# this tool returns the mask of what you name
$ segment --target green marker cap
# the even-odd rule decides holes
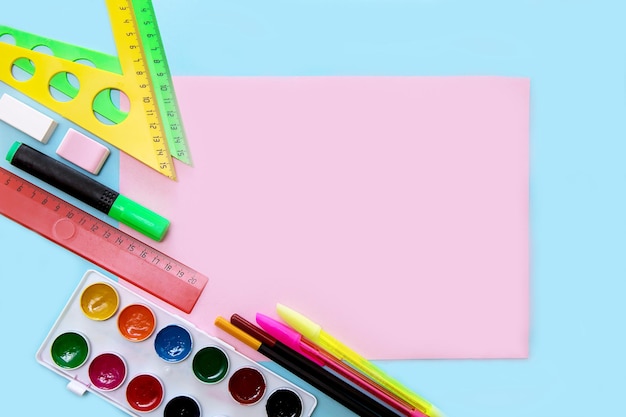
[[[6,156],[6,160],[9,162],[11,162],[17,151],[22,144],[21,142],[17,141],[15,141],[11,146]]]
[[[168,229],[170,224],[169,220],[120,194],[115,200],[108,214],[110,216],[149,237],[157,241],[161,241],[164,237]]]

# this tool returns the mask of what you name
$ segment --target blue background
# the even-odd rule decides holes
[[[413,0],[182,0],[178,1],[154,0],[173,75],[507,75],[531,78],[531,272],[532,299],[530,359],[526,360],[382,361],[380,365],[442,408],[451,417],[586,417],[590,415],[624,416],[626,366],[624,329],[626,277],[626,163],[626,87],[626,3],[619,0]],[[94,394],[78,398],[64,388],[65,380],[34,362],[34,354],[85,270],[93,266],[5,218],[0,218],[0,274],[3,284],[0,301],[2,375],[0,395],[4,415],[47,415],[51,416],[124,415]],[[115,50],[103,1],[66,0],[4,2],[0,12],[0,23],[113,54]],[[337,417],[353,415],[314,390],[321,402],[314,416]],[[0,154],[4,155],[12,140],[30,140],[0,123]],[[99,179],[115,187],[117,155],[112,155]],[[63,122],[48,145],[40,148],[52,155],[69,124]]]

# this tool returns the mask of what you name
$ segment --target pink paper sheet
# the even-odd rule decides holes
[[[253,321],[256,311],[277,317],[274,308],[277,301],[305,314],[353,349],[372,359],[449,358],[522,358],[528,355],[529,309],[529,79],[484,77],[178,77],[174,82],[195,167],[176,164],[178,179],[175,183],[128,157],[121,159],[121,192],[168,217],[173,222],[167,238],[154,246],[209,276],[210,282],[189,320],[210,333],[224,335],[212,325],[216,316],[237,313]]]

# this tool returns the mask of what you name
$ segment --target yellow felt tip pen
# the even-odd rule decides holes
[[[381,369],[345,345],[323,330],[319,325],[297,312],[281,304],[277,304],[277,313],[285,322],[304,337],[339,360],[343,360],[378,384],[417,409],[430,417],[444,417],[443,413],[432,404],[400,383]]]

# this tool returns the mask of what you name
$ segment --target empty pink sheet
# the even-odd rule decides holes
[[[252,321],[257,311],[277,317],[274,308],[277,301],[305,314],[352,348],[371,359],[454,358],[522,358],[528,355],[529,311],[529,79],[502,77],[176,77],[175,85],[194,165],[175,164],[179,181],[174,182],[122,154],[120,191],[172,220],[166,240],[152,245],[209,276],[210,281],[189,320],[210,333],[219,334],[213,324],[215,317],[238,313]]]

